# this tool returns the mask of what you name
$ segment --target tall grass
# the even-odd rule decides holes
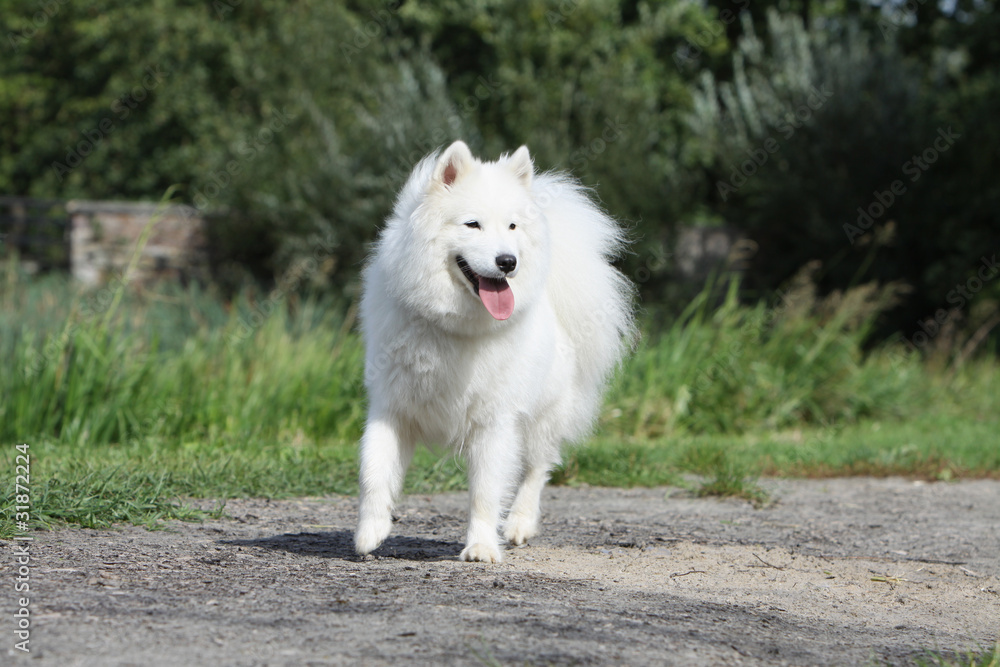
[[[330,298],[244,294],[229,304],[197,286],[149,291],[116,286],[114,295],[82,292],[61,280],[30,281],[8,271],[0,301],[0,357],[4,370],[0,378],[0,439],[41,439],[84,446],[153,437],[169,441],[296,437],[357,439],[364,421],[363,346],[354,328],[353,309]],[[806,275],[774,304],[741,305],[736,282],[728,284],[721,301],[708,286],[667,329],[649,333],[615,378],[600,422],[604,436],[646,440],[692,433],[741,433],[813,425],[850,424],[866,418],[899,418],[919,414],[941,401],[933,390],[940,384],[904,346],[888,344],[865,352],[866,337],[880,313],[892,302],[895,288],[867,285],[820,300]],[[982,394],[994,374],[964,373],[950,380],[952,390]],[[112,315],[99,304],[123,296],[120,311]]]
[[[713,307],[714,290],[708,285],[664,332],[649,334],[613,385],[604,422],[605,431],[635,438],[655,438],[683,432],[741,433],[753,430],[786,428],[794,425],[854,422],[865,417],[903,416],[919,411],[926,398],[923,367],[900,345],[884,345],[874,351],[864,352],[865,342],[880,313],[894,302],[896,286],[865,285],[819,300],[807,268],[773,304],[742,305],[738,297],[738,282],[730,282],[720,304]]]
[[[357,437],[363,413],[361,378],[362,346],[343,310],[319,298],[270,301],[267,316],[262,316],[260,303],[246,295],[227,307],[215,296],[193,287],[189,290],[130,294],[118,316],[107,319],[94,308],[94,294],[75,293],[71,286],[50,280],[42,285],[32,285],[7,302],[17,307],[5,310],[0,329],[4,373],[0,378],[0,436],[5,440],[42,439],[84,446],[125,442],[136,437],[170,440],[269,437],[304,432],[312,436]],[[19,286],[7,281],[4,294],[16,292]]]
[[[28,279],[9,265],[0,286],[0,442],[31,444],[36,526],[61,520],[95,527],[122,520],[143,523],[197,516],[176,498],[356,492],[356,443],[364,421],[363,348],[349,303],[328,297],[246,291],[231,301],[199,286],[147,288],[119,285],[89,293],[60,278]],[[572,450],[554,482],[626,485],[677,483],[680,471],[708,478],[704,491],[762,501],[758,488],[744,480],[757,474],[915,474],[940,479],[962,474],[995,475],[1000,467],[995,441],[1000,376],[995,358],[985,358],[953,375],[934,372],[900,345],[887,344],[865,351],[866,336],[883,309],[893,301],[894,287],[863,286],[819,300],[806,272],[776,303],[741,304],[735,282],[718,291],[710,284],[670,326],[650,333],[614,379],[600,422],[598,437],[588,446]],[[461,487],[464,477],[458,459],[419,452],[407,488],[426,492]],[[0,510],[0,536],[12,534],[11,493]],[[13,470],[12,448],[6,447],[0,457]],[[0,485],[13,489],[13,474]]]

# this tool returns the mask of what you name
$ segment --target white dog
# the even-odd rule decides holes
[[[460,140],[439,155],[430,155],[418,164],[402,190],[364,273],[361,319],[366,348],[366,383],[370,405],[360,453],[360,507],[354,546],[362,556],[376,549],[390,533],[392,509],[417,443],[455,446],[467,459],[471,507],[463,561],[501,562],[498,532],[504,506],[521,480],[503,525],[503,538],[519,546],[538,532],[540,496],[551,469],[559,463],[561,442],[581,439],[592,429],[606,382],[634,336],[632,317],[633,285],[608,262],[623,246],[622,230],[589,199],[583,188],[564,174],[536,174],[526,146],[493,162],[479,162]]]

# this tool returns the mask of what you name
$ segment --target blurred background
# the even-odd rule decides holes
[[[688,435],[821,429],[813,444],[852,425],[922,415],[950,395],[964,423],[995,419],[1000,275],[1000,17],[995,0],[681,0],[421,1],[357,2],[0,0],[0,255],[4,262],[0,339],[3,369],[0,435],[11,441],[35,436],[58,442],[279,442],[286,460],[301,459],[304,441],[356,438],[363,415],[360,354],[353,316],[363,258],[407,174],[420,157],[461,137],[484,159],[528,144],[539,170],[566,169],[594,189],[605,207],[628,227],[634,244],[620,266],[640,286],[643,342],[612,390],[601,431],[619,443]],[[185,236],[184,220],[198,219],[207,272],[176,270],[170,285],[132,284],[124,268],[132,248],[162,233],[140,225],[121,249],[85,248],[79,261],[119,252],[117,269],[74,270],[67,238],[86,248],[112,224],[116,203],[165,201],[178,205],[164,225]],[[926,425],[845,462],[821,458],[813,467],[772,452],[762,470],[996,471],[997,455],[947,462],[955,447],[940,438],[919,451],[905,448]],[[720,460],[713,444],[705,455],[675,456],[670,465],[697,470]],[[563,479],[630,459],[615,455],[586,467],[580,454]],[[153,268],[172,269],[166,250]],[[138,219],[156,219],[148,203]]]
[[[247,279],[276,280],[318,234],[334,245],[310,284],[353,293],[360,263],[404,178],[419,156],[461,137],[485,158],[528,144],[540,169],[566,169],[594,188],[610,212],[630,226],[636,246],[623,265],[642,286],[643,303],[650,311],[677,298],[678,234],[687,226],[725,227],[755,242],[743,250],[744,287],[757,295],[780,287],[805,265],[816,260],[815,279],[822,293],[869,281],[906,283],[907,291],[880,323],[880,333],[916,330],[917,320],[949,306],[948,293],[1000,249],[1000,23],[993,0],[883,2],[777,0],[624,2],[579,0],[552,2],[58,2],[2,2],[0,80],[0,194],[50,199],[158,200],[170,185],[179,185],[176,198],[222,218],[210,226],[216,279],[231,288]],[[973,327],[996,313],[997,280],[963,317]],[[879,192],[894,197],[891,205],[878,204]],[[890,192],[894,180],[906,186],[902,195]],[[861,216],[874,203],[881,216]]]

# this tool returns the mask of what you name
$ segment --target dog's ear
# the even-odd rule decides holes
[[[442,183],[446,186],[450,186],[465,172],[473,166],[475,159],[467,145],[459,139],[449,146],[438,159],[434,172],[433,181]]]
[[[534,165],[527,146],[523,145],[509,158],[509,166],[516,176],[523,182],[525,186],[530,186],[533,177]]]

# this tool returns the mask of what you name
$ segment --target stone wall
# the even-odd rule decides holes
[[[152,221],[149,237],[141,252],[136,270],[127,280],[144,284],[156,280],[186,282],[193,280],[208,282],[210,275],[206,221],[196,209],[188,206],[168,206],[158,213],[159,204],[137,202],[69,201],[65,206],[65,217],[50,214],[53,203],[14,197],[0,197],[0,209],[6,206],[7,215],[0,215],[0,234],[6,232],[10,239],[38,238],[40,220],[49,225],[68,226],[68,234],[52,236],[54,244],[62,236],[64,247],[68,247],[70,269],[74,278],[84,284],[94,286],[103,285],[114,279],[121,280],[145,228]],[[672,254],[675,262],[673,279],[687,283],[702,284],[712,272],[744,272],[757,247],[734,228],[725,226],[700,227],[691,225],[678,230]],[[36,259],[41,250],[21,243],[22,264]],[[25,205],[37,208],[44,203],[48,218],[26,216]]]
[[[722,226],[692,226],[681,228],[678,233],[675,249],[677,278],[683,281],[701,284],[715,271],[732,272],[744,272],[748,267],[750,258],[756,253],[756,244],[744,237],[742,233],[734,228]]]
[[[166,279],[185,283],[192,279],[207,280],[209,273],[207,243],[204,220],[196,209],[186,206],[171,206],[160,208],[159,204],[147,203],[84,201],[69,201],[65,207],[70,221],[70,265],[73,278],[87,285],[103,285],[114,277],[145,283]],[[150,223],[153,227],[139,257],[135,272],[126,278],[121,277],[131,259],[145,228]]]

